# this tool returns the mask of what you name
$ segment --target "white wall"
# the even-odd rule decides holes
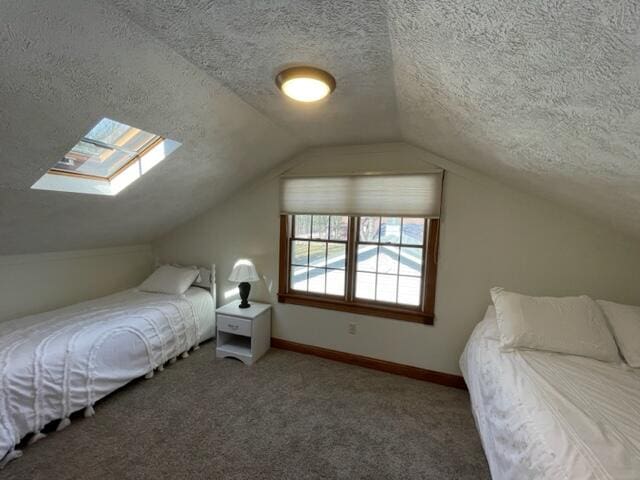
[[[219,302],[225,302],[225,291],[235,295],[235,285],[226,280],[236,257],[252,257],[266,281],[253,285],[251,298],[274,303],[273,336],[294,341],[450,373],[458,373],[458,358],[473,327],[481,318],[489,302],[488,288],[497,285],[535,295],[565,295],[586,293],[595,297],[640,304],[640,243],[541,199],[517,192],[417,148],[401,144],[316,149],[305,152],[287,165],[295,165],[293,173],[336,173],[354,171],[420,171],[432,168],[428,162],[448,168],[445,183],[434,326],[277,303],[278,249],[278,187],[277,172],[247,187],[226,201],[155,242],[153,247],[163,260],[190,263],[218,263]],[[347,334],[349,322],[357,322],[357,335]]]
[[[133,246],[37,254],[0,256],[0,321],[7,320],[72,304],[81,301],[98,297],[129,288],[138,284],[150,273],[153,263],[150,245]]]

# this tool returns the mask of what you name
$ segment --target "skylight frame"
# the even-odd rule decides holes
[[[183,144],[145,130],[104,117],[91,128],[88,133],[81,137],[63,157],[51,167],[32,185],[30,189],[73,193],[115,196],[135,182],[164,160]],[[113,136],[114,131],[97,129],[104,124],[115,129],[123,128],[119,135]],[[90,162],[85,171],[80,171],[86,162]],[[68,162],[69,169],[64,168]]]
[[[78,143],[81,141],[93,144],[100,147],[120,151],[134,156],[108,177],[99,176],[80,172],[68,171],[54,167],[51,168],[46,172],[53,175],[60,175],[74,177],[78,177],[110,183],[115,178],[122,173],[137,160],[139,160],[146,154],[162,142],[167,139],[161,135],[155,135],[137,152],[121,148],[117,146],[84,137],[81,138]]]

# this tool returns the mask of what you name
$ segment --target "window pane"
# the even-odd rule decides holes
[[[317,239],[328,239],[329,229],[329,215],[313,215],[312,228],[312,238]]]
[[[401,218],[397,217],[384,217],[381,219],[380,230],[380,243],[400,243]]]
[[[399,252],[399,247],[385,246],[380,245],[379,249],[378,260],[378,266],[377,271],[380,273],[398,274]]]
[[[316,293],[325,293],[326,274],[326,270],[321,268],[309,268],[309,274],[308,291]]]
[[[73,148],[69,153],[72,157],[85,156],[88,160],[90,157],[94,157],[99,161],[107,157],[113,150],[113,149],[96,145],[92,143],[84,141],[79,141]]]
[[[379,242],[380,221],[380,217],[360,217],[360,227],[359,240],[365,242]]]
[[[356,297],[360,298],[367,299],[375,300],[375,293],[376,275],[372,273],[366,273],[358,272],[356,276]]]
[[[422,245],[423,243],[425,220],[420,218],[403,218],[402,231],[402,244],[409,245]]]
[[[111,150],[81,141],[59,161],[53,167],[70,171],[76,171],[93,158],[98,158],[99,162],[101,156],[107,157],[111,152]]]
[[[345,269],[346,253],[346,245],[339,243],[329,243],[328,246],[327,267],[334,268],[338,268]]]
[[[295,215],[295,227],[294,238],[310,238],[311,232],[311,215]]]
[[[134,158],[135,154],[130,154],[117,150],[110,150],[107,155],[101,155],[98,157],[92,157],[76,170],[79,172],[104,177],[109,177],[119,170],[132,159]]]
[[[398,290],[398,303],[410,305],[419,305],[420,299],[420,295],[421,279],[416,277],[406,277],[403,276],[399,277]]]
[[[374,245],[358,245],[357,262],[357,271],[364,271],[375,272],[377,267],[377,253],[378,247]]]
[[[86,136],[86,138],[114,146],[129,152],[138,152],[152,141],[158,138],[158,136],[140,129],[123,124],[107,118],[103,118]]]
[[[420,277],[422,273],[422,248],[402,247],[400,254],[400,274]]]
[[[309,265],[314,266],[324,267],[326,264],[326,242],[318,242],[310,241],[309,244]]]
[[[117,150],[101,147],[84,141],[80,141],[65,155],[63,159],[55,164],[54,168],[107,178],[117,171],[133,158],[135,154],[131,154]]]
[[[309,241],[292,241],[291,263],[297,265],[308,265],[308,261]]]
[[[96,140],[103,143],[117,145],[119,140],[126,136],[131,129],[134,134],[140,131],[140,130],[104,117],[98,124],[93,127],[86,137],[92,140]]]
[[[308,267],[295,267],[295,266],[291,268],[291,288],[295,290],[307,291],[307,281]]]
[[[326,294],[330,294],[344,296],[345,292],[345,270],[335,270],[329,269],[327,272]]]
[[[331,216],[330,223],[330,238],[333,240],[340,240],[347,241],[348,229],[348,216]]]
[[[381,275],[379,274],[377,278],[376,300],[395,303],[397,298],[396,294],[397,284],[398,277],[394,275]]]

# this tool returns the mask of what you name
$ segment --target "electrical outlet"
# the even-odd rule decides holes
[[[357,324],[355,323],[350,323],[348,327],[348,332],[349,334],[354,335],[357,333]]]

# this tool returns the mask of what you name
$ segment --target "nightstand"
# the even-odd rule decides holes
[[[253,302],[249,308],[239,309],[239,301],[235,301],[216,309],[217,319],[216,358],[232,357],[240,360],[247,365],[253,364],[270,348],[271,330],[271,305]]]

